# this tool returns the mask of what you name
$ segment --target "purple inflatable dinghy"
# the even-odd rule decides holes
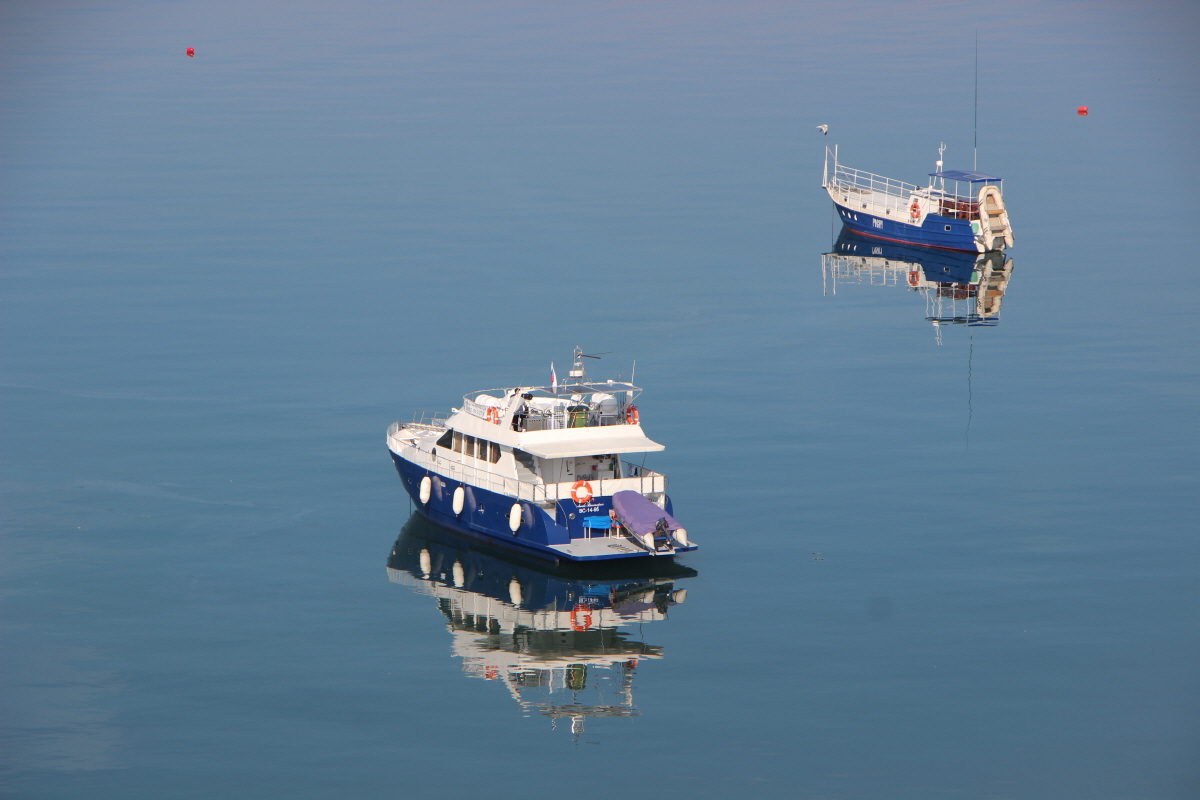
[[[682,545],[687,545],[686,531],[672,516],[636,491],[627,490],[615,492],[612,496],[612,503],[615,516],[618,522],[644,544],[647,548],[657,552],[672,550],[670,539],[674,539]],[[665,523],[660,531],[660,523]]]

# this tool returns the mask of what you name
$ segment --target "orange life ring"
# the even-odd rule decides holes
[[[917,220],[920,216],[920,207],[918,202],[915,199],[910,207],[910,215],[913,221]]]
[[[592,488],[589,482],[584,480],[577,480],[573,486],[570,492],[571,497],[577,505],[583,505],[589,502],[593,498]]]
[[[486,413],[486,419],[494,424],[499,425],[501,422],[501,417],[499,409],[495,407],[488,407]]]
[[[570,614],[570,618],[572,629],[578,632],[586,631],[592,626],[592,615],[590,607],[582,604],[577,604],[572,610]],[[582,614],[582,622],[578,619]]]
[[[919,283],[919,272],[915,270],[908,272],[908,282],[910,286],[914,288],[918,287]]]
[[[640,419],[638,410],[635,405],[631,405],[627,408],[626,419],[628,424],[638,425]]]

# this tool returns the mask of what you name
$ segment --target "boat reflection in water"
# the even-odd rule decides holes
[[[836,294],[839,285],[847,283],[904,286],[923,295],[926,306],[926,320],[937,326],[944,324],[965,324],[969,326],[994,326],[1000,322],[1000,309],[1013,269],[1013,261],[1000,250],[977,254],[906,245],[862,236],[843,227],[830,252],[822,255],[823,281],[826,293]]]
[[[662,648],[646,644],[620,629],[624,626],[664,620],[670,607],[684,601],[687,590],[676,586],[679,580],[697,575],[695,571],[666,559],[557,567],[459,537],[414,513],[402,530],[387,564],[388,579],[436,599],[452,637],[452,653],[461,659],[467,676],[503,683],[525,714],[536,712],[557,720],[570,719],[573,734],[580,735],[587,717],[626,717],[639,715],[633,701],[633,676],[640,661],[663,658]]]

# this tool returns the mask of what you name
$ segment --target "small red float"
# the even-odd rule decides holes
[[[1077,112],[1079,116],[1088,116],[1089,110],[1088,106],[1078,106]]]
[[[194,57],[195,53],[195,49],[193,47],[189,47],[186,49],[186,53],[188,57]]]

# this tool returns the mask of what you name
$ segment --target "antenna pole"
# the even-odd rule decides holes
[[[975,76],[974,99],[974,145],[973,170],[977,170],[978,125],[978,29],[976,29],[975,36]]]

